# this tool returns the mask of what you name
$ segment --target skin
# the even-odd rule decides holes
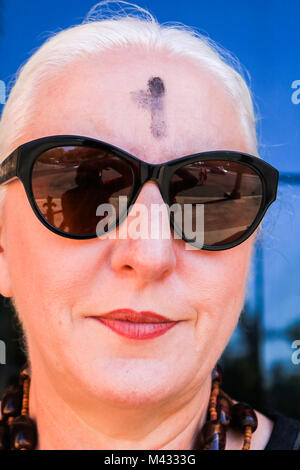
[[[0,290],[3,296],[12,296],[26,335],[32,371],[30,414],[38,421],[39,449],[190,449],[196,432],[204,424],[211,383],[210,374],[231,335],[243,306],[247,276],[255,235],[234,249],[217,252],[186,250],[184,241],[176,239],[99,239],[80,241],[60,237],[45,228],[32,212],[20,180],[9,185],[1,221]],[[84,135],[109,142],[149,162],[158,163],[201,151],[224,149],[247,151],[236,110],[219,81],[208,72],[186,59],[170,57],[170,53],[129,48],[121,51],[106,52],[99,57],[69,66],[40,89],[35,104],[37,120],[29,122],[22,138],[16,145],[44,136],[59,134]],[[132,308],[138,310],[150,310],[181,322],[162,336],[150,340],[136,341],[122,337],[88,316],[102,314],[118,308]],[[152,136],[150,110],[137,105],[131,93],[145,88],[151,77],[160,77],[165,87],[163,118],[166,124],[166,134],[163,139]],[[259,427],[253,438],[252,448],[264,448],[271,432],[272,423],[259,414]],[[163,202],[158,187],[149,181],[143,188],[136,202],[149,205]],[[229,432],[228,448],[239,448],[242,442],[240,435]]]

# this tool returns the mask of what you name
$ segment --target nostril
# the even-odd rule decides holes
[[[123,267],[127,270],[132,270],[133,268],[129,265],[127,264]]]

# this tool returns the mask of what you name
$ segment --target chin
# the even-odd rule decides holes
[[[180,391],[185,385],[182,374],[178,373],[174,376],[175,365],[171,366],[169,362],[164,362],[152,359],[128,358],[106,358],[102,360],[97,360],[93,363],[85,370],[79,379],[83,388],[99,400],[101,400],[115,406],[140,406],[158,404]]]

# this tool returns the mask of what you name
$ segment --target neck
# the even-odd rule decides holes
[[[211,386],[211,377],[209,376],[200,389],[193,396],[185,397],[184,401],[180,398],[150,405],[126,408],[125,406],[117,407],[113,404],[97,402],[97,407],[92,402],[89,408],[88,398],[77,402],[72,398],[62,397],[45,374],[41,371],[32,371],[30,391],[29,412],[31,417],[36,420],[38,432],[38,449],[61,449],[89,449],[110,450],[165,449],[188,450],[193,449],[195,439],[205,421]]]

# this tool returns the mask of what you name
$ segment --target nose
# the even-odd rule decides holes
[[[140,287],[152,282],[161,281],[171,274],[174,270],[176,265],[176,258],[174,248],[174,243],[170,227],[167,210],[156,182],[147,182],[143,187],[127,218],[119,227],[118,236],[114,243],[111,256],[111,267],[117,274],[133,278],[138,283]]]

